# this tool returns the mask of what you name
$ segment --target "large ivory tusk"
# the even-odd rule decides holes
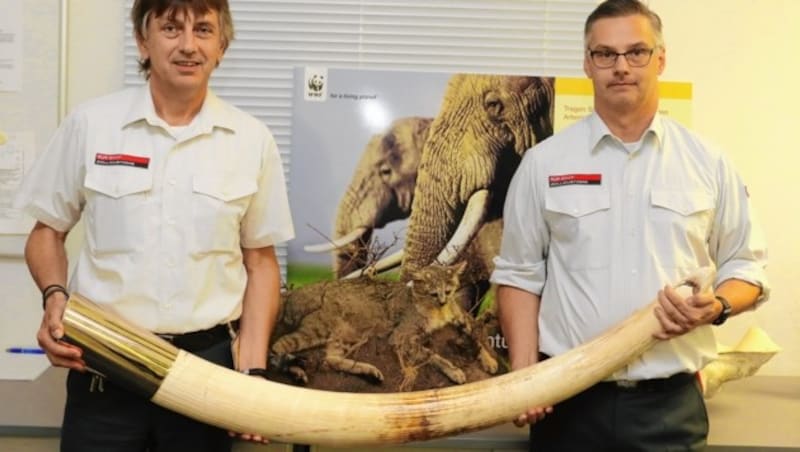
[[[404,252],[402,249],[379,260],[372,265],[365,268],[358,269],[341,278],[342,279],[351,279],[356,278],[368,273],[379,273],[398,267],[401,263]]]
[[[117,317],[102,311],[79,295],[71,294],[63,320],[67,339],[82,348],[87,365],[120,383],[128,384],[163,407],[225,429],[256,434],[282,442],[339,446],[388,444],[430,439],[482,429],[512,420],[528,407],[552,405],[577,393],[603,379],[651,347],[656,341],[652,335],[662,328],[652,311],[655,301],[603,335],[564,354],[530,367],[493,378],[458,386],[414,392],[386,394],[344,393],[305,389],[254,378],[215,365],[175,348],[155,336],[134,327]],[[713,269],[703,268],[690,277],[691,284],[706,289],[713,279]],[[676,289],[686,297],[692,292],[688,285]]]
[[[315,253],[330,252],[342,247],[358,239],[369,229],[365,227],[360,227],[343,236],[332,240],[328,243],[325,243],[313,245],[308,245],[304,246],[304,251],[311,253]]]
[[[440,252],[436,259],[437,262],[443,265],[451,265],[465,246],[469,243],[479,230],[486,212],[489,191],[485,189],[475,192],[469,199],[464,213],[460,222],[456,230],[445,247]]]

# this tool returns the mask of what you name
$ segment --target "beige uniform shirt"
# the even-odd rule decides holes
[[[247,278],[240,249],[266,247],[294,237],[280,156],[270,131],[259,121],[209,93],[201,110],[188,127],[171,128],[155,114],[148,86],[126,90],[83,104],[66,118],[45,150],[39,156],[19,191],[16,204],[40,221],[60,231],[69,231],[82,215],[85,223],[85,241],[68,286],[97,303],[106,305],[133,322],[154,332],[179,333],[204,329],[240,316]]]

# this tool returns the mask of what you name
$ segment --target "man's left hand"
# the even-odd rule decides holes
[[[260,435],[252,434],[246,434],[244,433],[240,434],[230,431],[228,433],[230,437],[241,439],[247,441],[263,444],[269,444],[269,440],[266,438],[264,438]]]
[[[653,310],[662,327],[662,331],[653,335],[659,339],[669,339],[684,334],[701,325],[709,324],[719,315],[721,307],[719,303],[715,298],[713,292],[696,293],[684,299],[673,287],[665,286],[658,294],[658,305]]]

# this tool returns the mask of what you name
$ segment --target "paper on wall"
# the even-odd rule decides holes
[[[23,36],[22,29],[23,23],[22,0],[0,0],[0,36],[0,91],[21,91],[23,45],[22,40]]]
[[[34,158],[35,140],[33,131],[13,133],[4,132],[0,131],[0,135],[5,136],[5,142],[0,138],[0,234],[28,234],[33,224],[33,220],[18,209],[13,208],[14,197],[22,182],[23,177]]]

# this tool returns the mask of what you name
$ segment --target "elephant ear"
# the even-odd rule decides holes
[[[419,118],[416,124],[414,132],[414,140],[418,145],[421,150],[423,145],[426,140],[427,140],[431,125],[433,121],[433,118]]]
[[[530,112],[529,121],[533,129],[534,133],[535,144],[544,140],[553,134],[554,100],[555,96],[554,87],[554,78],[550,77],[538,77],[537,82],[529,85],[526,89],[526,97],[530,99],[529,112]]]

